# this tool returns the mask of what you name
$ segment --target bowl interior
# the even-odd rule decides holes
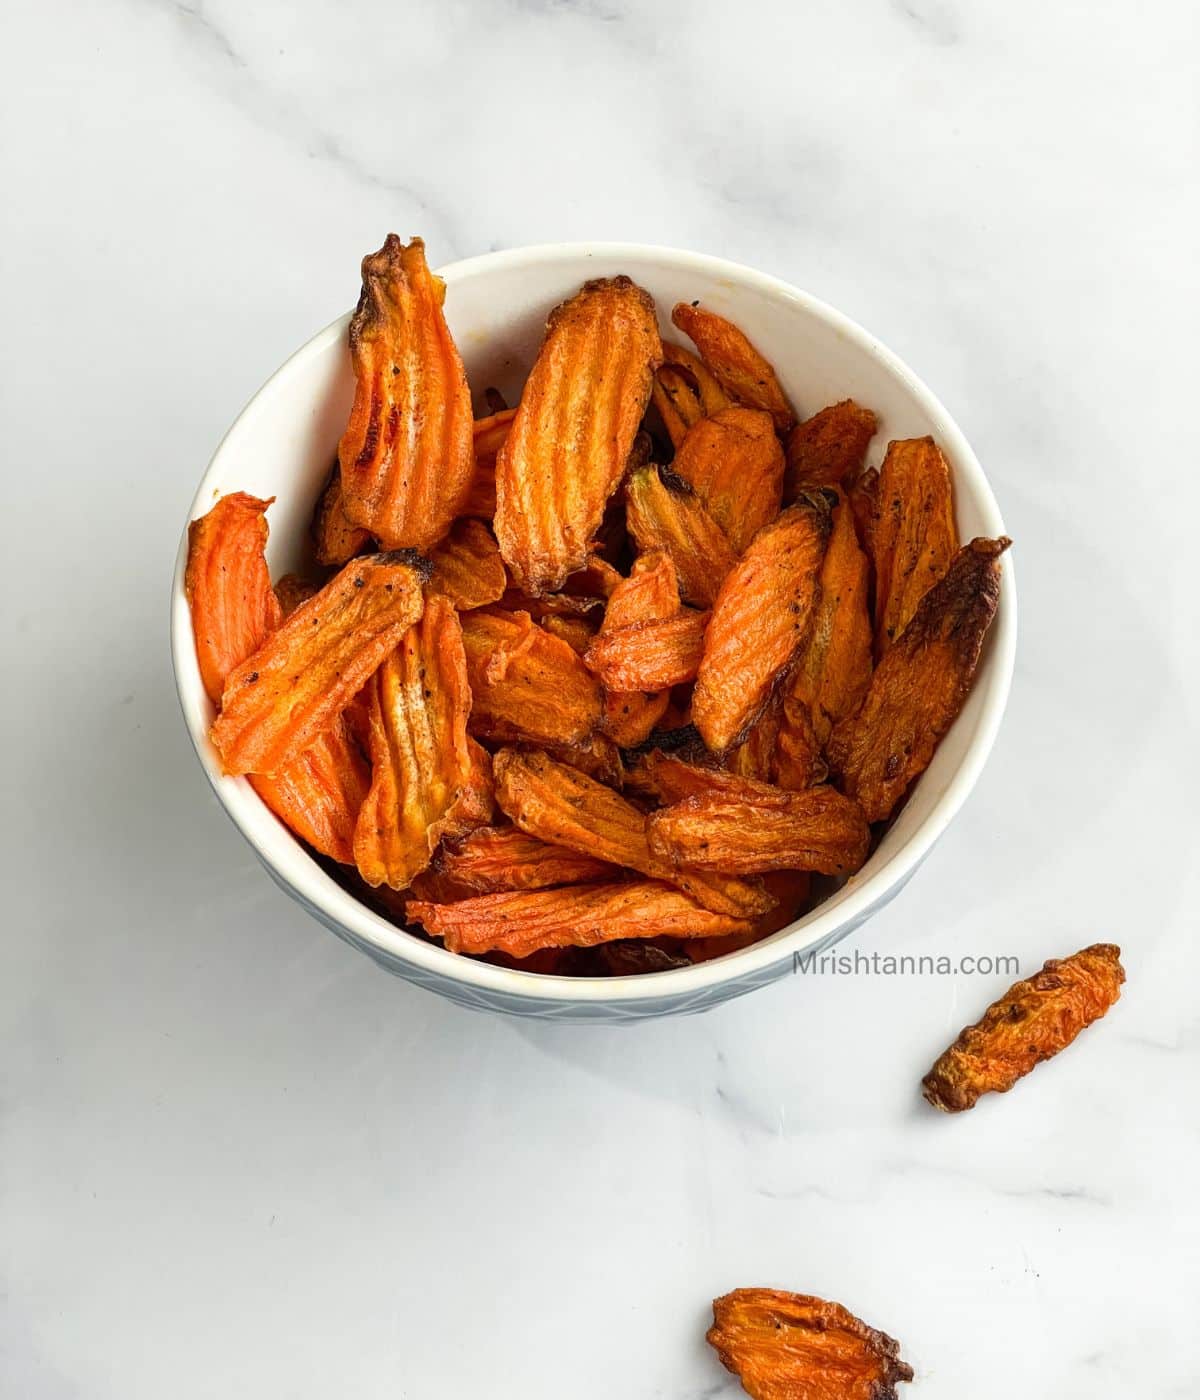
[[[649,289],[657,302],[664,334],[679,339],[668,319],[674,302],[694,299],[738,322],[771,362],[801,415],[851,396],[876,411],[881,423],[868,461],[877,464],[889,439],[933,434],[953,467],[960,537],[1002,533],[1000,513],[975,456],[944,409],[905,366],[863,331],[818,302],[762,274],[704,256],[639,246],[568,245],[488,255],[445,268],[447,316],[477,396],[493,385],[513,404],[540,344],[547,312],[588,278],[626,273]],[[173,599],[172,634],[177,678],[185,717],[202,762],[223,805],[260,854],[286,883],[360,938],[447,976],[520,995],[615,999],[690,990],[784,959],[857,920],[909,875],[960,806],[987,756],[1007,695],[1015,643],[1015,603],[1011,563],[1006,560],[1000,607],[967,704],[907,803],[864,869],[823,904],[787,929],[740,953],[689,969],[623,979],[572,979],[535,976],[460,958],[392,926],[342,891],[259,801],[245,780],[222,776],[206,736],[214,714],[199,679],[182,581],[184,550],[181,546]],[[332,463],[354,392],[343,317],[299,350],[250,402],[218,448],[188,518],[204,513],[219,496],[238,489],[276,500],[270,511],[269,561],[273,578],[303,565],[311,511]]]

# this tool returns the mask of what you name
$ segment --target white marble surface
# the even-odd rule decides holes
[[[768,1283],[838,1298],[903,1341],[922,1400],[1195,1396],[1200,1270],[1196,869],[1195,350],[1198,214],[1195,6],[909,0],[777,4],[612,0],[345,4],[46,0],[6,10],[0,64],[3,285],[5,870],[0,1022],[0,1394],[32,1400],[200,1400],[204,1397],[712,1397],[738,1394],[702,1343],[708,1298],[737,1284]],[[926,1111],[915,1085],[933,1055],[1007,978],[794,978],[706,1016],[614,1030],[489,1020],[394,981],[314,925],[269,884],[207,790],[176,713],[165,641],[168,577],[186,504],[212,447],[245,398],[289,352],[354,299],[357,259],[389,229],[424,232],[437,260],[538,240],[630,238],[712,250],[781,274],[848,311],[901,353],[946,400],[989,470],[1016,542],[1023,628],[1015,692],[995,756],[970,805],[905,894],[853,941],[864,952],[1016,953],[1026,968],[1103,936],[1126,948],[1127,995],[1107,1020],[1012,1094],[953,1121]]]

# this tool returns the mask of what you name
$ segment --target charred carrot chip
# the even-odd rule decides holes
[[[496,893],[445,905],[409,900],[407,916],[444,941],[451,952],[476,954],[496,950],[521,958],[547,947],[587,947],[608,941],[663,935],[685,938],[740,932],[748,921],[706,909],[680,890],[654,880],[614,884],[585,884],[545,890]]]
[[[713,1301],[714,1323],[706,1335],[725,1368],[738,1376],[745,1391],[755,1400],[897,1400],[896,1384],[913,1381],[913,1369],[899,1358],[899,1342],[866,1324],[839,1304],[809,1296],[762,1288],[743,1288]]]
[[[1126,975],[1119,960],[1120,948],[1110,944],[1095,944],[1062,960],[1049,960],[1037,974],[1014,985],[972,1026],[965,1028],[922,1081],[926,1101],[946,1113],[969,1110],[985,1092],[1006,1092],[1036,1065],[1062,1051],[1086,1027],[1104,1015],[1117,1000]]]
[[[564,641],[580,656],[584,654],[596,634],[596,627],[585,617],[549,614],[541,619],[540,624],[546,632]]]
[[[604,975],[619,977],[651,974],[689,966],[691,961],[681,950],[697,940],[661,940],[631,939],[602,944],[597,947],[596,956]]]
[[[720,754],[742,741],[808,638],[819,592],[819,574],[831,526],[831,496],[819,492],[806,494],[760,532],[720,588],[707,630],[693,698],[693,719],[707,745]]]
[[[761,527],[776,517],[781,506],[784,463],[783,452],[769,415],[756,409],[733,407],[699,421],[686,434],[676,453],[671,469],[691,486],[711,516],[725,532],[735,552],[741,554]]]
[[[825,784],[792,794],[775,788],[776,796],[753,801],[718,793],[690,797],[648,816],[647,829],[651,852],[661,860],[695,868],[748,876],[779,868],[835,875],[849,875],[861,867],[869,851],[870,831],[859,805]]]
[[[472,611],[461,619],[473,700],[471,730],[483,738],[571,744],[585,741],[597,727],[601,714],[601,689],[570,645],[534,624],[528,615],[489,608]]]
[[[635,789],[667,805],[672,805],[694,796],[720,796],[732,801],[752,803],[786,803],[788,795],[770,783],[716,766],[710,756],[704,753],[709,762],[697,762],[674,753],[653,751],[643,756],[637,767]]]
[[[350,327],[350,346],[357,390],[349,422],[339,447],[343,509],[348,521],[368,531],[388,548],[410,547],[427,551],[439,542],[467,500],[474,472],[473,425],[470,395],[462,362],[446,323],[441,304],[444,288],[427,267],[423,241],[415,238],[407,246],[391,233],[380,251],[362,260],[362,293]]]
[[[227,677],[219,715],[210,734],[227,773],[274,772],[304,751],[329,726],[423,611],[424,562],[403,551],[354,559],[319,592],[298,608],[259,648]]]
[[[272,589],[264,554],[269,529],[264,514],[274,498],[265,501],[240,492],[223,497],[208,513],[190,524],[185,586],[191,613],[200,675],[208,696],[219,705],[228,674],[249,657],[278,625],[283,613]]]
[[[505,409],[487,418],[475,421],[473,434],[475,457],[475,466],[468,495],[460,510],[460,515],[491,520],[496,508],[495,475],[496,456],[506,437],[516,409]]]
[[[695,343],[704,362],[723,388],[735,402],[769,412],[779,433],[786,433],[795,425],[796,418],[771,365],[755,348],[739,328],[721,316],[688,303],[678,303],[672,311],[672,322]]]
[[[345,513],[340,469],[336,463],[318,501],[310,528],[317,562],[325,566],[341,566],[366,549],[371,543],[371,533],[350,522]]]
[[[490,386],[484,390],[484,400],[491,414],[496,414],[506,411],[508,407],[505,397],[497,388]]]
[[[709,614],[685,608],[675,618],[637,623],[606,634],[602,629],[585,654],[585,662],[610,692],[659,691],[694,679],[701,659]]]
[[[496,543],[489,529],[479,520],[467,518],[456,522],[447,536],[429,557],[433,567],[429,585],[431,590],[446,595],[459,609],[464,611],[494,603],[502,597],[507,587],[507,574]]]
[[[681,345],[663,342],[664,364],[656,373],[653,391],[653,400],[674,447],[678,448],[687,430],[703,417],[717,413],[730,406],[730,401],[718,382],[701,359]]]
[[[621,478],[650,393],[652,374],[661,360],[661,347],[652,298],[626,277],[590,282],[551,314],[544,343],[527,382],[511,430],[497,458],[495,528],[501,551],[516,580],[529,593],[540,594],[561,588],[568,575],[586,564],[589,543],[600,525],[606,503]]]
[[[619,871],[604,862],[568,849],[547,844],[513,827],[482,827],[443,851],[439,859],[439,871],[473,893],[491,893],[612,880],[618,877]]]
[[[494,813],[494,789],[491,754],[473,738],[468,737],[467,746],[469,761],[466,780],[461,795],[448,816],[442,833],[446,838],[460,837],[491,821]]]
[[[786,440],[786,464],[784,499],[790,502],[803,490],[818,487],[842,487],[861,470],[870,441],[876,431],[877,420],[873,412],[848,399],[822,410],[792,429]]]
[[[356,820],[371,783],[370,769],[352,735],[345,714],[341,716],[302,753],[272,774],[251,774],[249,781],[266,806],[303,840],[318,851],[341,863],[354,864],[353,839]]]
[[[782,721],[779,703],[772,703],[766,707],[752,725],[745,739],[725,755],[725,766],[730,772],[743,777],[768,782],[773,779],[777,743]]]
[[[642,813],[618,793],[542,753],[502,749],[494,758],[497,803],[515,824],[532,836],[681,887],[707,908],[741,917],[756,917],[774,905],[759,888],[731,878],[677,870],[652,855],[647,844],[646,822]]]
[[[631,473],[626,490],[626,513],[629,532],[642,552],[662,551],[669,555],[677,573],[680,595],[684,601],[700,607],[711,607],[722,582],[737,562],[737,554],[728,538],[687,483],[666,469],[648,466]]]
[[[924,594],[944,575],[958,547],[949,466],[932,438],[890,442],[880,473],[871,534],[875,568],[876,608],[876,650],[879,655],[903,631]]]
[[[857,799],[872,822],[885,820],[930,762],[941,739],[962,708],[970,688],[984,637],[999,603],[1000,557],[1012,542],[1004,536],[998,540],[976,539],[958,551],[943,578],[921,599],[910,623],[887,651],[875,671],[860,710],[833,728],[826,754],[844,792]]]
[[[274,584],[274,591],[281,610],[281,620],[289,616],[302,604],[315,595],[319,586],[295,574],[286,574]]]
[[[366,883],[403,889],[427,866],[444,832],[453,825],[472,775],[473,756],[468,747],[467,718],[471,703],[460,624],[454,607],[443,595],[430,594],[423,615],[380,666],[372,682],[370,746],[372,769],[371,787],[359,813],[354,839],[355,864]]]

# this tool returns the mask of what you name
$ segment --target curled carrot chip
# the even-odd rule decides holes
[[[544,631],[525,613],[510,613],[494,607],[472,611],[461,619],[473,700],[471,730],[483,738],[571,744],[585,741],[598,726],[601,714],[601,689],[568,643]]]
[[[371,772],[343,713],[303,752],[272,774],[251,774],[249,781],[266,806],[297,835],[316,850],[345,865],[354,863],[353,843],[355,823],[370,786]]]
[[[741,742],[807,639],[819,590],[819,574],[831,525],[831,497],[818,492],[806,494],[757,534],[752,544],[721,586],[707,630],[692,703],[693,720],[708,746],[718,754]]]
[[[429,557],[433,567],[429,584],[430,590],[444,594],[460,609],[464,611],[494,603],[502,597],[507,587],[507,574],[496,543],[487,526],[477,519],[464,518],[456,522],[447,536]]]
[[[600,525],[606,503],[621,478],[650,393],[652,375],[662,356],[652,298],[625,276],[588,283],[550,315],[546,336],[496,464],[497,503],[494,525],[502,553],[516,580],[528,593],[539,594],[561,588],[567,576],[586,563],[589,543]]]
[[[897,1400],[896,1383],[913,1381],[913,1369],[899,1358],[899,1342],[864,1323],[841,1305],[810,1296],[763,1288],[742,1288],[713,1301],[714,1322],[706,1335],[726,1369],[736,1374],[752,1400]]]
[[[644,815],[620,794],[542,753],[502,749],[494,758],[497,803],[515,824],[532,836],[681,887],[707,908],[741,917],[754,917],[774,906],[760,888],[720,875],[714,877],[676,869],[650,854]]]
[[[985,635],[998,605],[1000,557],[1012,542],[1005,537],[996,540],[976,539],[958,551],[942,579],[921,599],[908,626],[886,652],[875,671],[860,710],[834,727],[827,747],[827,757],[845,792],[859,801],[871,822],[885,820],[929,762],[967,697]]]
[[[670,471],[650,465],[632,472],[626,487],[626,512],[628,528],[641,552],[663,551],[670,557],[677,573],[680,595],[684,601],[700,607],[711,607],[722,582],[737,562],[737,554],[727,536],[687,483]]]
[[[766,706],[751,726],[744,740],[725,754],[724,764],[730,772],[741,776],[766,782],[773,779],[778,738],[782,721],[781,711],[778,702]]]
[[[605,862],[568,849],[547,844],[514,827],[482,827],[443,851],[438,861],[441,872],[473,893],[490,893],[612,880],[620,873]]]
[[[875,568],[876,602],[876,652],[881,653],[904,629],[924,594],[944,575],[958,546],[949,465],[931,437],[890,443],[880,472],[871,537]]]
[[[206,692],[215,703],[220,703],[228,673],[252,655],[282,619],[280,605],[272,588],[264,554],[269,529],[264,515],[272,500],[260,500],[242,492],[222,497],[209,512],[189,525],[185,588],[191,612],[199,670]]]
[[[674,447],[678,448],[688,429],[705,416],[710,416],[730,407],[730,400],[714,376],[701,359],[681,345],[664,341],[663,348],[664,363],[656,373],[652,393],[652,398]]]
[[[443,537],[468,497],[474,472],[473,425],[470,397],[463,365],[442,313],[443,284],[428,269],[422,240],[414,239],[406,246],[392,233],[379,251],[362,259],[362,293],[350,327],[350,348],[356,379],[356,391],[350,420],[339,447],[343,509],[348,520],[369,532],[387,547],[429,550]]]
[[[842,487],[861,470],[870,441],[876,431],[877,420],[873,412],[848,399],[824,409],[793,428],[787,437],[784,499],[790,501],[803,490],[818,487]]]
[[[765,781],[717,767],[705,752],[708,761],[695,762],[674,753],[655,750],[644,755],[639,762],[636,772],[636,790],[652,797],[663,804],[672,805],[694,796],[722,796],[735,801],[755,802],[786,801],[787,795]]]
[[[1110,944],[1095,944],[1061,960],[1049,960],[1034,977],[1018,982],[990,1007],[978,1022],[964,1030],[923,1079],[924,1097],[935,1107],[949,1113],[970,1109],[985,1092],[1006,1092],[1035,1066],[1068,1046],[1084,1028],[1104,1015],[1117,999],[1126,976],[1119,960],[1120,948]]]
[[[782,497],[784,455],[769,415],[756,409],[733,407],[698,421],[685,435],[672,464],[672,471],[689,484],[727,536],[736,554],[743,552],[756,532],[778,514]]]
[[[602,629],[585,654],[585,662],[611,692],[659,691],[694,679],[702,655],[709,614],[684,608],[670,620],[639,622],[606,634]]]
[[[318,590],[317,585],[295,574],[288,574],[280,578],[274,585],[274,591],[281,610],[281,620],[289,616],[303,603],[315,595]]]
[[[473,427],[473,439],[475,458],[475,467],[467,497],[460,508],[460,514],[492,520],[496,506],[495,473],[496,457],[506,438],[516,409],[502,409],[483,419],[475,420]]]
[[[341,566],[365,550],[372,540],[370,532],[350,522],[345,513],[340,468],[336,463],[318,500],[311,526],[316,561],[323,566]]]
[[[672,311],[672,322],[693,341],[706,365],[734,402],[769,412],[779,433],[786,433],[795,425],[796,417],[778,382],[774,370],[737,326],[717,314],[688,303],[678,303]]]
[[[335,719],[412,624],[422,616],[424,562],[403,552],[353,559],[322,590],[298,608],[264,643],[226,678],[222,707],[210,734],[227,773],[274,772],[305,750]]]
[[[402,890],[428,865],[443,833],[453,823],[472,774],[473,757],[468,747],[467,718],[471,703],[460,624],[454,606],[441,594],[429,594],[422,617],[404,635],[396,649],[382,662],[371,683],[370,718],[371,787],[358,815],[354,839],[355,862],[362,878],[373,887],[382,884]]]
[[[683,892],[655,880],[613,884],[585,884],[552,889],[491,894],[444,905],[409,900],[407,916],[441,939],[451,952],[476,954],[496,950],[521,958],[548,947],[587,947],[608,941],[666,935],[682,938],[705,937],[741,931],[748,921],[706,909]]]

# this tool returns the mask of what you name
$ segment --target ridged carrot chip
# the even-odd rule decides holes
[[[818,492],[806,494],[758,533],[748,550],[722,584],[708,625],[692,703],[693,721],[710,749],[719,754],[742,741],[806,641],[819,595],[819,575],[831,526],[831,496]]]
[[[769,414],[755,409],[732,407],[697,422],[688,432],[677,449],[671,470],[690,485],[728,538],[736,554],[742,553],[758,530],[778,515],[782,499],[784,456]]]
[[[861,470],[870,441],[876,431],[877,420],[873,412],[848,399],[823,409],[791,430],[786,441],[786,464],[784,499],[790,502],[803,490],[819,487],[842,487]]]
[[[510,613],[494,607],[471,611],[461,620],[473,701],[471,730],[485,739],[573,744],[586,740],[598,726],[601,715],[601,694],[599,685],[567,642],[544,631],[525,613]]]
[[[497,458],[495,528],[501,551],[518,585],[534,595],[560,589],[569,574],[586,564],[589,544],[601,523],[606,503],[623,474],[649,396],[653,372],[661,361],[661,347],[652,298],[626,277],[592,281],[550,315],[546,335],[507,438]]]
[[[961,709],[968,694],[984,637],[999,604],[1000,558],[1011,542],[1004,536],[998,540],[976,539],[958,551],[942,579],[923,597],[905,631],[889,646],[873,675],[861,708],[834,728],[826,749],[831,768],[847,794],[857,799],[872,822],[886,820],[916,778],[926,769],[939,743]]]
[[[474,473],[473,418],[464,367],[442,312],[443,284],[429,272],[421,238],[404,245],[391,233],[380,251],[362,260],[362,293],[350,327],[350,348],[357,383],[350,420],[339,447],[343,509],[348,520],[368,531],[388,549],[409,547],[427,551],[439,542],[467,501]]]
[[[949,466],[932,437],[891,442],[880,471],[871,536],[875,568],[876,610],[876,650],[879,656],[904,629],[925,593],[944,575],[958,547]]]
[[[451,601],[438,593],[429,594],[421,620],[409,629],[372,678],[370,718],[371,788],[358,816],[354,840],[355,862],[362,878],[370,885],[403,889],[428,865],[443,834],[453,823],[471,778],[473,758],[468,746],[467,722],[471,701],[460,622]]]
[[[679,447],[688,429],[705,416],[710,416],[731,406],[729,399],[714,376],[701,359],[681,345],[663,342],[663,364],[656,373],[651,396],[674,447]]]
[[[344,713],[298,756],[271,774],[250,774],[249,781],[266,806],[297,835],[316,850],[343,864],[354,864],[353,840],[356,821],[371,782],[370,768],[352,734]]]
[[[443,905],[409,900],[406,915],[433,935],[441,937],[451,952],[475,954],[496,950],[521,958],[548,947],[587,947],[608,941],[667,935],[680,938],[705,937],[746,930],[750,921],[707,910],[680,890],[656,881],[640,881],[616,884],[585,884],[553,889],[497,893]]]
[[[468,494],[460,509],[460,515],[491,520],[495,513],[496,503],[495,473],[496,457],[508,434],[511,423],[516,414],[516,409],[502,409],[483,419],[475,420],[473,427],[475,466]]]
[[[344,510],[340,467],[336,463],[318,500],[311,526],[311,531],[316,561],[323,566],[340,566],[364,551],[371,542],[370,532],[349,522]]]
[[[425,562],[405,552],[362,557],[352,561],[319,592],[301,606],[226,680],[221,710],[210,734],[227,773],[274,772],[304,751],[334,720],[422,612]]]
[[[672,320],[695,344],[705,364],[734,402],[769,412],[780,435],[787,432],[795,425],[796,417],[771,366],[736,325],[715,313],[688,303],[678,303],[672,311]]]
[[[681,612],[677,575],[669,556],[659,550],[640,556],[634,563],[629,577],[620,581],[609,596],[599,635],[605,637],[630,626],[672,619]],[[634,747],[644,741],[664,714],[670,701],[669,689],[647,690],[643,688],[623,689],[606,683],[602,728],[612,740],[623,747]]]
[[[668,470],[651,465],[633,471],[626,486],[626,513],[629,532],[642,552],[663,551],[671,558],[677,574],[681,598],[686,602],[704,608],[712,606],[722,582],[737,562],[737,553],[723,531],[688,484]]]
[[[220,704],[227,676],[256,650],[281,621],[282,611],[271,584],[264,554],[268,531],[265,513],[274,498],[264,501],[241,492],[222,497],[206,515],[190,523],[185,588],[190,608],[201,680],[211,700]]]
[[[439,858],[439,868],[446,876],[475,893],[491,893],[612,880],[620,875],[610,864],[566,848],[550,845],[514,827],[482,827],[444,850]]]
[[[702,653],[709,614],[685,608],[671,619],[636,623],[606,634],[602,629],[583,658],[609,691],[623,692],[638,691],[654,692],[695,679]]]
[[[496,543],[488,527],[481,520],[465,518],[455,522],[448,535],[429,556],[433,567],[429,584],[430,590],[444,594],[461,610],[466,611],[496,602],[503,596],[508,584],[507,574]]]

